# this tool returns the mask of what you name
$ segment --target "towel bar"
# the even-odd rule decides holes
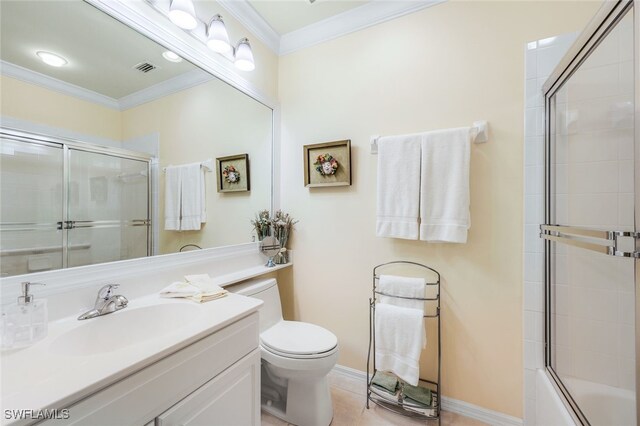
[[[471,138],[473,142],[477,144],[484,143],[488,141],[488,122],[485,120],[480,120],[474,122],[471,128]],[[378,140],[380,137],[380,135],[375,135],[370,137],[371,149],[371,154],[378,154]]]
[[[212,159],[208,159],[200,163],[201,167],[201,168],[205,168],[206,170],[210,172],[213,171],[213,161]],[[167,167],[162,168],[163,172],[166,172]]]

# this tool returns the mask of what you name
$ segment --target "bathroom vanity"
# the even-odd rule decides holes
[[[292,264],[268,268],[263,266],[264,259],[252,244],[229,249],[217,249],[119,262],[103,273],[104,279],[76,291],[80,295],[75,297],[67,293],[52,293],[47,296],[53,315],[46,338],[27,348],[3,351],[0,357],[2,376],[2,424],[152,425],[229,424],[260,425],[260,363],[258,318],[261,300],[230,293],[224,298],[201,304],[189,301],[161,298],[158,294],[160,289],[187,272],[207,272],[223,287],[257,276],[266,276]],[[130,298],[127,308],[108,315],[82,321],[76,319],[102,282],[120,282],[119,291]],[[54,284],[70,271],[50,271],[37,279]],[[75,273],[91,271],[105,266],[96,265],[77,269]],[[15,418],[19,410],[35,410],[21,419]],[[4,285],[10,289],[15,285],[6,279]],[[56,414],[58,419],[45,419],[44,416]]]
[[[260,301],[231,294],[222,299],[202,305],[151,296],[131,302],[131,307],[107,316],[81,321],[71,318],[51,323],[49,337],[28,348],[2,353],[3,410],[37,409],[58,409],[58,417],[69,419],[49,420],[43,424],[143,425],[156,420],[160,425],[189,424],[227,424],[234,423],[258,425],[260,421],[259,387],[258,312]],[[4,411],[2,424],[13,424]]]

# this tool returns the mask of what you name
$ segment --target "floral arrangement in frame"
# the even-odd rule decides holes
[[[217,192],[243,192],[250,191],[249,154],[240,154],[236,155],[216,158]]]
[[[342,140],[331,142],[307,145],[303,146],[304,156],[304,185],[307,187],[316,187],[347,186],[351,185],[351,140]]]

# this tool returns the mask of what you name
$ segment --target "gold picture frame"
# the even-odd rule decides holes
[[[351,186],[352,182],[351,161],[351,140],[341,140],[339,141],[306,145],[303,147],[304,155],[304,185],[309,188],[318,187]],[[323,167],[320,165],[315,165],[319,156],[325,156],[328,155],[337,162],[337,167],[333,174],[326,174],[322,171],[318,170],[317,167]]]
[[[216,166],[217,192],[223,193],[228,192],[246,192],[250,191],[250,177],[249,158],[248,154],[240,154],[236,155],[216,158]],[[239,173],[239,180],[236,182],[230,182],[224,174],[227,167],[232,167],[232,169]]]

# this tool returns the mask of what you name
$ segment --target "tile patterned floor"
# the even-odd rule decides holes
[[[370,409],[365,409],[366,395],[366,389],[361,381],[331,372],[329,378],[334,409],[334,416],[331,426],[383,426],[406,425],[436,426],[438,421],[424,421],[403,416],[390,412],[371,403]],[[486,426],[485,423],[453,413],[442,411],[441,426]],[[287,426],[287,423],[267,413],[262,412],[262,426]]]

